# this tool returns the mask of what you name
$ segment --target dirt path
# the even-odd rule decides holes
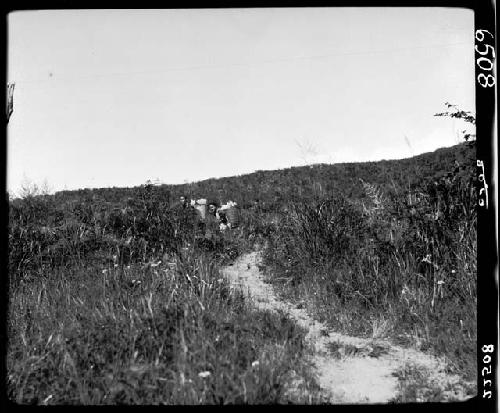
[[[282,310],[308,331],[306,338],[314,350],[313,363],[316,369],[318,382],[328,400],[332,403],[386,403],[398,396],[398,379],[393,373],[409,365],[414,365],[421,371],[426,371],[426,385],[433,389],[439,389],[446,400],[463,400],[471,397],[465,395],[463,381],[459,377],[446,374],[444,361],[415,350],[401,348],[383,340],[366,339],[340,334],[330,330],[323,324],[310,317],[305,310],[296,308],[289,303],[280,301],[274,293],[271,285],[264,282],[263,276],[258,267],[260,260],[259,253],[254,252],[242,256],[231,266],[225,268],[224,272],[234,285],[250,295],[258,308],[271,311]],[[424,394],[429,389],[422,388],[420,393]]]

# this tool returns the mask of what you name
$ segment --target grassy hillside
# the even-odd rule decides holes
[[[22,403],[252,403],[301,402],[318,400],[313,379],[305,380],[303,401],[284,393],[292,371],[308,371],[300,360],[304,350],[304,333],[286,318],[258,312],[220,276],[219,268],[258,243],[264,250],[266,268],[271,281],[279,291],[337,329],[351,333],[388,336],[408,344],[417,343],[422,349],[447,356],[454,369],[473,378],[475,371],[476,307],[476,241],[475,154],[472,146],[464,144],[403,160],[299,167],[203,181],[191,184],[64,191],[49,196],[32,194],[10,202],[9,231],[9,315],[8,381],[10,398]],[[172,207],[181,193],[221,201],[234,200],[241,206],[242,226],[229,233],[200,234],[194,216]]]
[[[207,180],[191,184],[173,186],[169,188],[173,195],[183,192],[196,196],[203,193],[218,200],[220,194],[221,199],[236,198],[242,205],[249,206],[256,198],[275,209],[279,209],[285,201],[292,199],[309,199],[313,197],[320,198],[326,196],[334,195],[339,192],[348,197],[364,196],[359,184],[359,178],[371,183],[379,185],[389,190],[395,186],[399,188],[416,187],[421,186],[432,180],[437,180],[453,170],[456,160],[461,166],[470,163],[475,156],[466,144],[462,144],[449,148],[440,149],[434,152],[420,155],[409,159],[359,163],[321,164],[270,171],[258,171],[254,173],[240,176]]]
[[[181,193],[194,198],[203,197],[220,201],[232,199],[245,208],[251,207],[257,199],[266,210],[280,210],[286,202],[292,199],[305,200],[330,196],[340,193],[347,197],[365,197],[359,178],[380,187],[386,191],[425,188],[427,184],[436,181],[455,171],[457,164],[463,178],[467,179],[464,167],[475,161],[475,151],[466,143],[447,148],[442,148],[432,152],[401,160],[386,160],[374,162],[329,164],[320,164],[269,171],[258,171],[248,174],[223,178],[213,178],[189,184],[156,186],[155,190],[167,199],[176,200]],[[76,191],[62,191],[55,194],[56,201],[78,201],[82,199],[100,199],[110,202],[123,202],[136,196],[137,188],[104,188],[100,189],[87,189]]]
[[[389,336],[403,344],[417,344],[420,348],[448,357],[451,368],[473,380],[476,374],[476,257],[477,253],[476,204],[473,148],[467,144],[401,161],[392,161],[387,169],[385,163],[344,165],[352,174],[345,180],[343,189],[322,197],[315,194],[313,202],[296,197],[280,216],[279,224],[271,234],[266,252],[266,262],[270,278],[288,299],[296,300],[319,318],[340,331],[372,336]]]

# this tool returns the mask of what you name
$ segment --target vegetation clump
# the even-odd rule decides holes
[[[285,298],[296,302],[322,321],[344,333],[384,337],[447,357],[452,369],[472,380],[476,375],[476,268],[477,222],[474,142],[468,134],[466,143],[403,160],[292,168],[180,185],[64,191],[51,195],[30,192],[10,201],[9,230],[9,292],[7,378],[10,398],[19,403],[52,404],[194,404],[318,402],[318,389],[305,363],[305,333],[285,316],[259,311],[221,275],[220,266],[229,265],[241,254],[256,248],[263,250],[264,267],[269,279]],[[218,199],[234,199],[241,207],[240,225],[232,231],[203,233],[194,214],[170,206],[180,194]],[[303,393],[287,393],[287,382],[298,373],[305,378]],[[468,111],[454,116],[470,121]]]
[[[157,404],[300,403],[300,396],[290,396],[286,391],[290,373],[303,369],[303,376],[309,374],[302,359],[304,352],[304,332],[288,318],[256,310],[219,272],[220,265],[233,261],[242,249],[250,247],[238,239],[256,228],[247,214],[244,220],[247,224],[232,233],[204,237],[197,233],[196,218],[170,208],[169,194],[146,185],[136,189],[133,197],[113,202],[88,194],[77,203],[70,199],[60,202],[57,197],[34,194],[12,201],[10,218],[8,348],[8,387],[11,400],[24,404]],[[310,377],[305,385],[311,388],[305,393],[310,399],[316,390]]]

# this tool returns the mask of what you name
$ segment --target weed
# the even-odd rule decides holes
[[[349,199],[341,194],[318,202],[289,203],[286,214],[282,214],[276,231],[270,235],[265,255],[269,278],[287,299],[305,304],[308,310],[337,330],[373,337],[395,337],[409,332],[420,341],[421,348],[447,356],[454,369],[470,378],[476,375],[476,218],[473,182],[462,168],[455,168],[451,174],[446,174],[436,181],[424,182],[408,191],[397,187],[384,193],[379,186],[360,180],[367,197],[362,201]]]

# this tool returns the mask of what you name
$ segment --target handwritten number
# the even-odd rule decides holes
[[[475,36],[478,41],[482,42],[484,39],[484,32],[488,33],[493,39],[495,37],[487,30],[476,30],[476,32]]]
[[[494,76],[493,76],[490,74],[486,76],[486,75],[482,73],[478,75],[478,82],[481,86],[485,88],[488,87],[492,87],[494,86],[496,82]],[[482,83],[481,80],[481,79],[484,79]]]
[[[484,345],[481,350],[484,353],[492,353],[494,350],[494,345],[492,344],[488,345]]]
[[[479,68],[485,71],[491,71],[493,68],[493,64],[491,60],[485,57],[481,57],[477,59],[476,62]],[[489,65],[490,66],[486,68],[481,65],[481,62],[483,62],[486,61]]]
[[[477,77],[478,83],[484,88],[493,87],[496,83],[495,77],[491,74],[487,75],[480,73]],[[481,70],[486,71],[492,71],[494,66],[493,61],[485,57],[481,57],[476,60],[476,63]],[[493,46],[488,44],[484,44],[485,48],[480,50],[479,45],[475,45],[475,51],[479,54],[483,56],[487,55],[491,50],[491,58],[494,59],[495,57],[495,51]],[[480,29],[475,31],[475,37],[477,41],[482,42],[485,38],[485,34],[488,34],[493,40],[494,38],[492,33],[487,30]],[[484,62],[487,62],[486,66]]]
[[[495,348],[493,344],[489,344],[491,345],[483,345],[481,349],[482,353],[493,353]],[[492,366],[491,365],[487,367],[483,367],[481,373],[483,377],[486,374],[491,374],[492,370]],[[483,394],[482,397],[485,398],[491,399],[491,396],[492,392],[490,391],[483,390]],[[491,356],[487,354],[483,357],[483,363],[487,364],[491,362]],[[483,380],[483,384],[484,386],[489,385],[491,385],[492,381],[490,380]],[[479,165],[479,160],[478,162],[478,167]]]
[[[486,50],[482,51],[479,50],[479,46],[481,45],[476,45],[475,48],[476,52],[483,56],[488,54],[488,51],[491,50],[492,57],[494,60],[495,56],[495,52],[494,47],[488,44],[485,44]]]

